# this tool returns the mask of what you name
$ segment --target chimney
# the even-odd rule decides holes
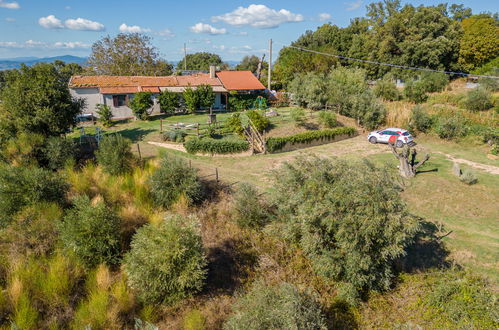
[[[214,66],[210,66],[210,78],[216,78],[216,67]]]

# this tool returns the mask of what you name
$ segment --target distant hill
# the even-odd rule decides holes
[[[63,61],[67,63],[76,63],[82,65],[88,60],[84,57],[80,57],[69,55],[62,55],[64,56],[48,57],[44,58],[28,57],[22,57],[7,59],[0,59],[0,70],[15,69],[20,68],[22,63],[26,65],[31,66],[37,63],[50,63],[59,60]]]

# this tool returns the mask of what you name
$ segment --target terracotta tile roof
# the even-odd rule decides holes
[[[119,86],[117,87],[103,87],[99,88],[100,93],[103,94],[131,94],[136,93],[140,90],[139,89],[138,87],[127,87]]]
[[[204,73],[199,74],[182,76],[177,76],[176,78],[179,86],[196,86],[204,84],[207,84],[213,86],[222,86],[222,84],[218,78],[211,78],[210,79],[209,74],[202,74]]]
[[[142,86],[141,89],[142,91],[156,93],[160,93],[160,88],[155,86]]]
[[[254,76],[252,72],[248,71],[221,71],[216,73],[224,87],[228,90],[260,90],[265,89],[265,86]]]
[[[139,86],[174,86],[178,85],[176,77],[172,76],[153,77],[149,76],[73,76],[70,81],[69,86],[71,88],[100,87]]]

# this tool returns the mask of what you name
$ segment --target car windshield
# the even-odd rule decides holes
[[[404,131],[403,136],[410,136],[410,133],[409,132],[405,132]]]

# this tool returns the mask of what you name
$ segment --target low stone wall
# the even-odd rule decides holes
[[[323,138],[307,143],[296,143],[294,144],[290,142],[286,143],[286,144],[283,148],[279,150],[274,152],[275,153],[289,152],[301,149],[317,146],[325,144],[337,142],[357,136],[358,134],[351,135],[345,134],[341,134],[343,135],[339,135],[332,139]]]

